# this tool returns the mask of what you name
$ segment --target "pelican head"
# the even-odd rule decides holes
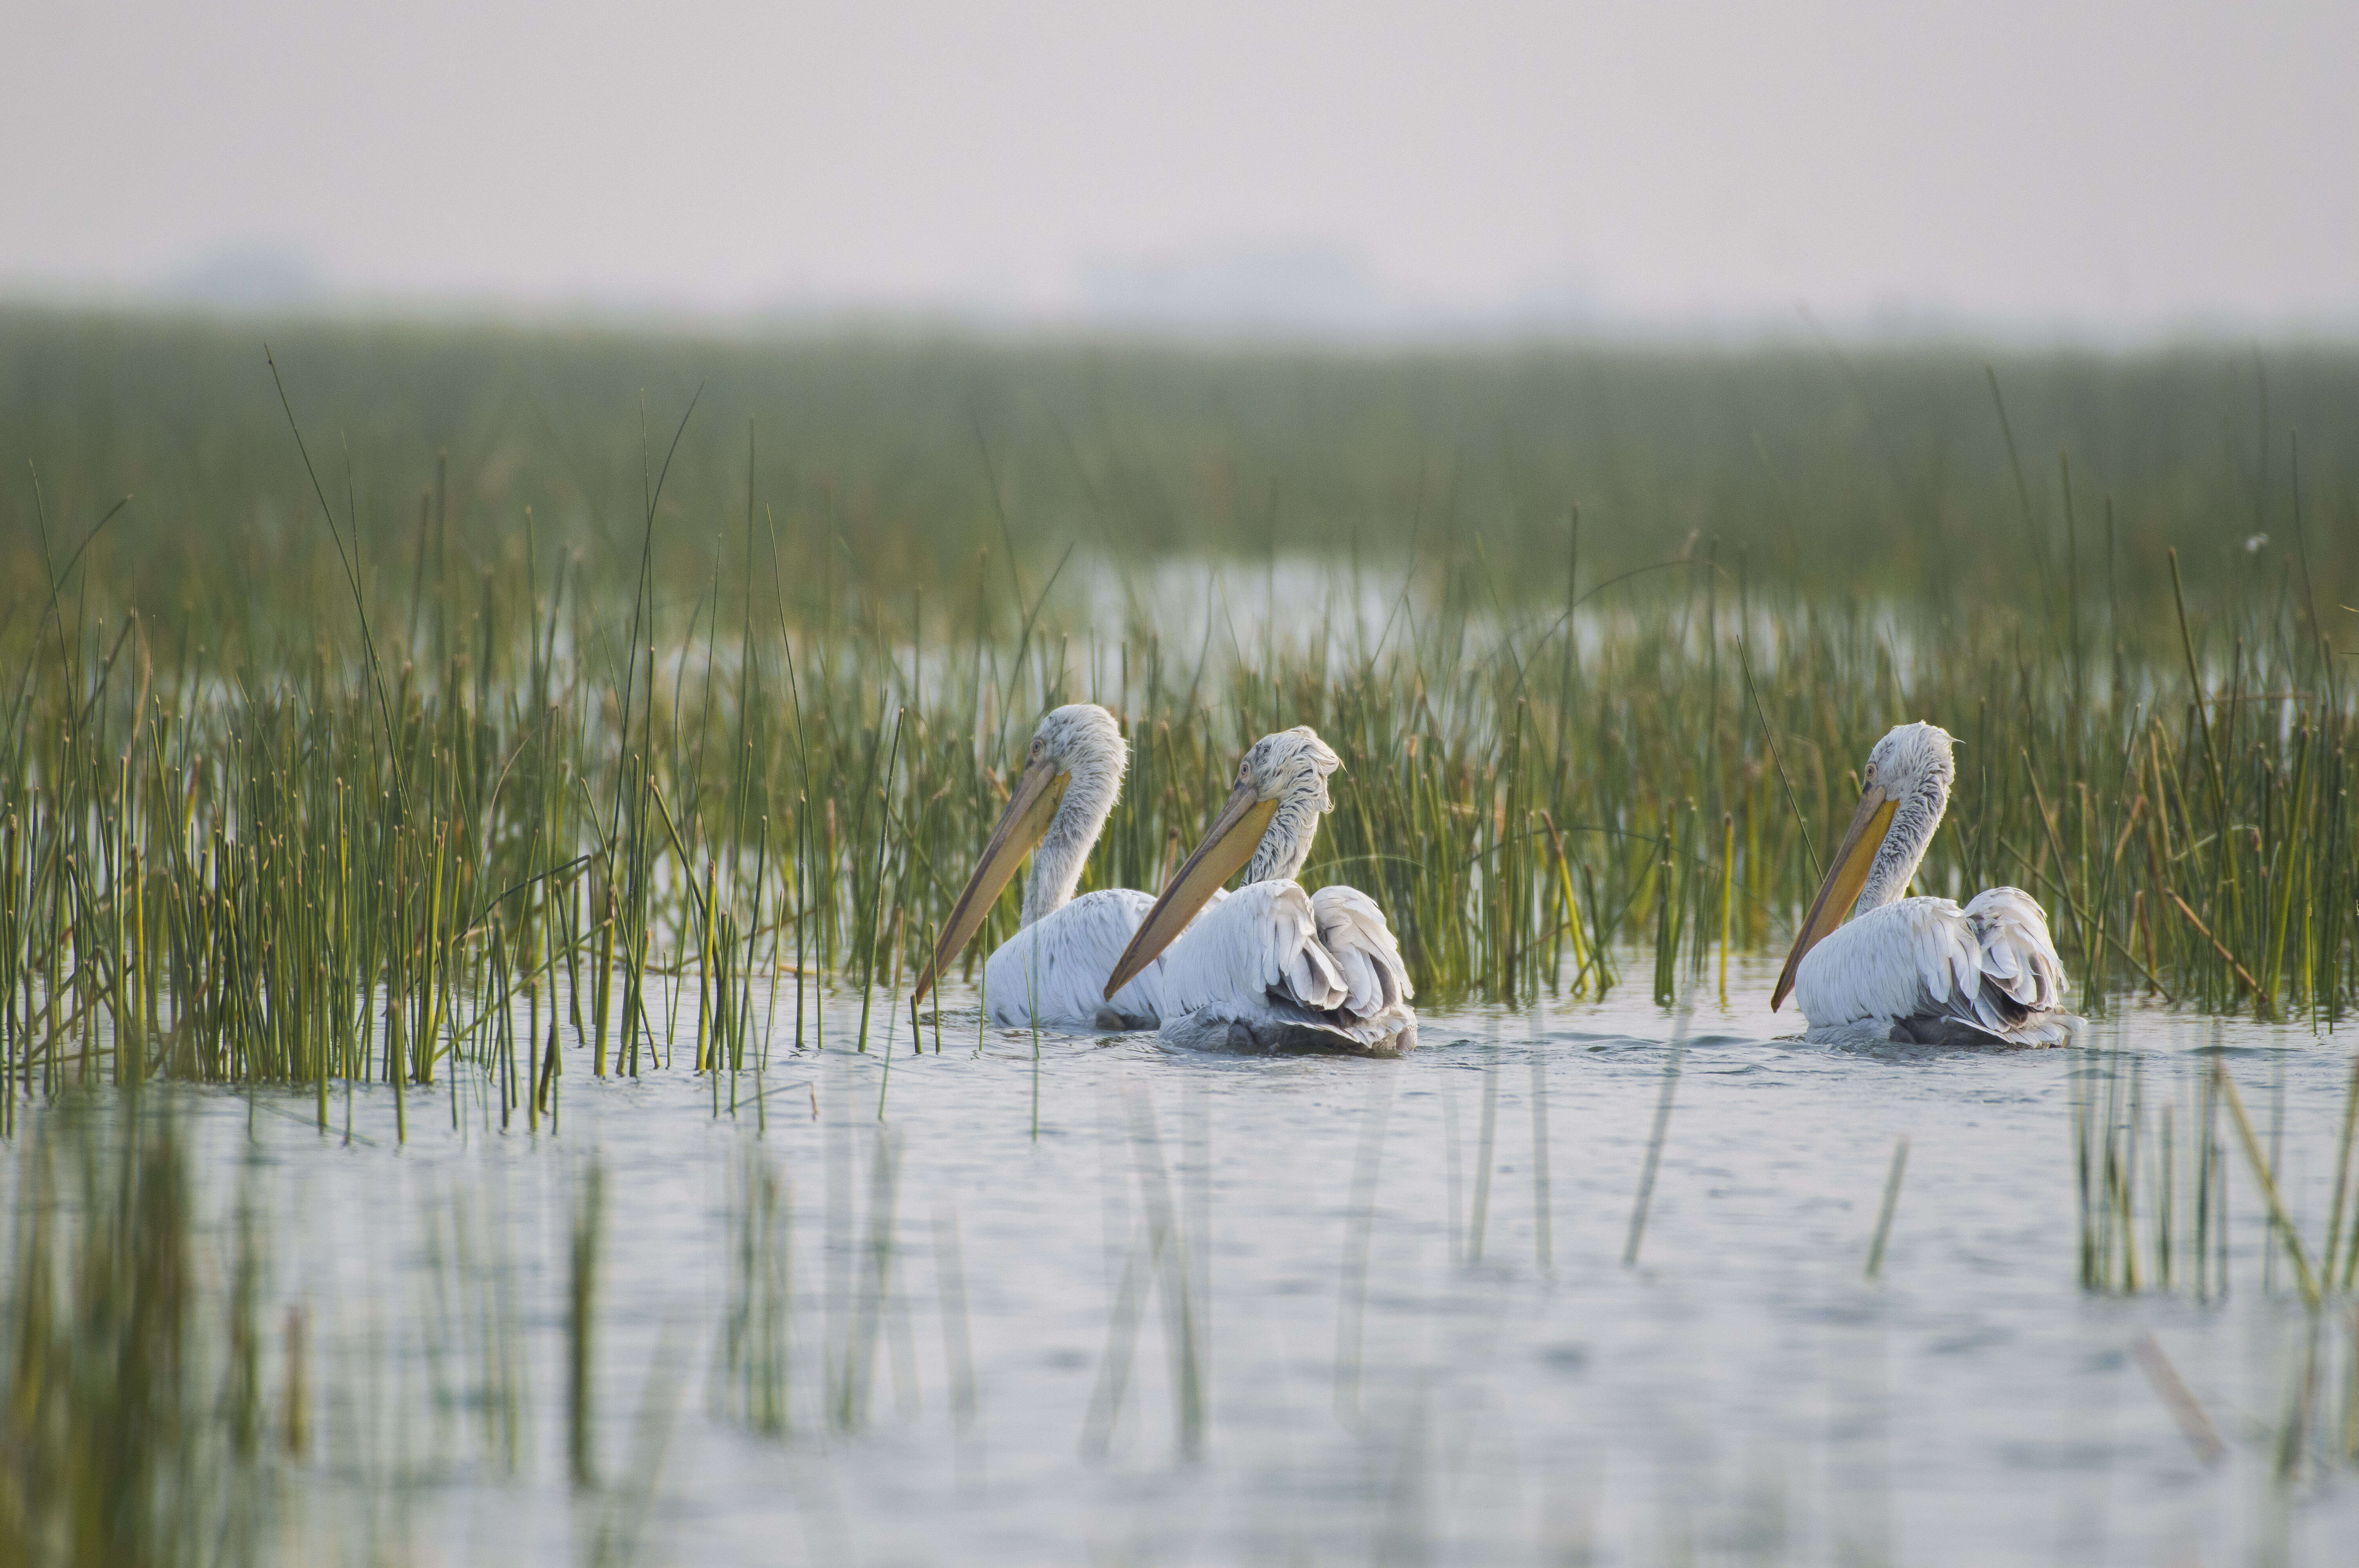
[[[1088,849],[1119,793],[1128,750],[1113,714],[1095,703],[1061,706],[1045,716],[1030,742],[1024,766],[1009,791],[1007,802],[911,993],[912,1016],[919,1002],[975,934],[1020,863],[1038,848],[1042,850],[1025,900],[1024,923],[1028,925],[1070,899]]]
[[[1805,919],[1773,993],[1772,1007],[1775,1011],[1792,989],[1799,964],[1808,952],[1849,917],[1892,902],[1901,895],[1938,828],[1954,775],[1953,737],[1935,725],[1919,721],[1893,728],[1874,748],[1863,772],[1861,801]]]
[[[1247,869],[1247,882],[1295,878],[1309,857],[1320,816],[1333,809],[1326,780],[1342,766],[1338,755],[1308,726],[1300,726],[1262,738],[1242,758],[1232,794],[1204,837],[1143,920],[1107,983],[1104,993],[1109,999],[1151,963],[1238,869]]]

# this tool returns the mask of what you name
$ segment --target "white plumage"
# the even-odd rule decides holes
[[[1995,1039],[2016,1044],[2059,1044],[2071,1035],[2062,1012],[2066,978],[2039,905],[2019,888],[1988,889],[1962,908],[1948,898],[1908,898],[1854,917],[1814,946],[1798,967],[1793,995],[1813,1029],[1856,1033],[1864,1027],[1884,1036],[1930,1044],[1956,1044]]]
[[[1237,787],[1212,828],[1139,926],[1113,977],[1127,989],[1153,979],[1164,1041],[1187,1046],[1264,1052],[1318,1049],[1397,1054],[1417,1044],[1412,984],[1380,909],[1365,892],[1341,885],[1308,892],[1294,880],[1310,853],[1319,815],[1332,808],[1324,782],[1340,760],[1305,726],[1258,741],[1241,764]],[[1247,884],[1221,899],[1218,885],[1243,865]]]
[[[1019,864],[1032,857],[1019,930],[990,955],[984,967],[984,1003],[988,1018],[1003,1025],[1076,1030],[1154,1028],[1165,1015],[1160,1002],[1163,965],[1155,963],[1109,999],[1104,983],[1155,899],[1142,891],[1113,889],[1073,897],[1083,864],[1118,796],[1128,752],[1113,715],[1094,704],[1071,704],[1049,712],[1036,732],[1008,802],[910,997],[913,1025],[919,1002],[974,935]]]
[[[1309,893],[1289,880],[1249,884],[1196,919],[1186,934],[1160,957],[1165,1040],[1191,1047],[1264,1051],[1320,1046],[1396,1053],[1415,1044],[1415,1021],[1407,1004],[1414,993],[1391,934],[1371,898],[1357,890],[1337,885]]]
[[[1310,895],[1322,946],[1336,963],[1346,993],[1341,1007],[1357,1017],[1376,1018],[1396,1008],[1405,1013],[1415,992],[1384,915],[1372,897],[1356,889],[1340,884],[1321,888]]]
[[[1150,894],[1132,889],[1108,889],[1083,894],[1019,930],[988,957],[984,967],[984,1007],[992,1022],[1011,1027],[1029,1026],[1037,1015],[1043,1028],[1153,1029],[1168,1015],[1164,999],[1169,954],[1158,959],[1108,1000],[1103,994],[1105,982],[1155,899]]]
[[[1809,914],[1773,999],[1773,1010],[1790,990],[1810,1023],[1810,1038],[1874,1038],[1923,1044],[2049,1045],[2067,1042],[2082,1022],[2063,1009],[2067,978],[2039,904],[2013,886],[1987,889],[1962,907],[1948,898],[1899,896],[1919,867],[1943,815],[1954,770],[1951,736],[1929,724],[1897,727],[1877,744],[1864,774],[1862,804]]]

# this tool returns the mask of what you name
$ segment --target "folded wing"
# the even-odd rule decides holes
[[[1415,994],[1397,946],[1380,909],[1368,894],[1344,885],[1321,888],[1310,895],[1320,942],[1333,960],[1348,994],[1343,1007],[1358,1018],[1371,1018],[1388,1009],[1403,1008]]]
[[[1968,903],[1962,913],[1979,955],[1970,995],[1962,985],[1953,989],[1954,1000],[1971,1009],[1973,1021],[1994,1033],[2006,1033],[2025,1029],[2042,1015],[2061,1012],[2067,979],[2040,906],[2027,892],[2010,886],[1986,890]]]
[[[1275,881],[1246,886],[1207,912],[1162,956],[1165,1034],[1186,1044],[1268,1049],[1318,1044],[1398,1050],[1414,1042],[1414,1020],[1407,1003],[1414,992],[1382,914],[1366,895],[1347,888],[1326,888],[1312,895],[1292,881]]]
[[[2063,1011],[2065,973],[2038,904],[2020,889],[1987,889],[1963,908],[1944,898],[1903,899],[1854,918],[1810,950],[1798,973],[1795,995],[1813,1028],[1887,1027],[1894,1037],[1938,1043],[1981,1038],[2017,1044],[2058,1044],[2069,1036],[2071,1020]]]

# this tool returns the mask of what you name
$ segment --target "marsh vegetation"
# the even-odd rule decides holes
[[[1921,878],[1937,892],[2017,881],[2045,900],[2087,1011],[2127,989],[2265,1016],[2338,1017],[2359,986],[2351,911],[2351,707],[2338,666],[2352,487],[2334,414],[2359,365],[2326,358],[1983,365],[1959,358],[1762,354],[1701,362],[1564,353],[1363,363],[1114,350],[606,342],[419,330],[295,329],[266,365],[255,331],[17,316],[8,321],[11,568],[0,631],[14,715],[0,760],[0,961],[13,1079],[52,1091],[66,1076],[425,1083],[459,1060],[497,1074],[512,1116],[546,1113],[569,1047],[596,1073],[742,1065],[781,1024],[747,1010],[756,969],[886,983],[940,920],[995,808],[1011,744],[1049,705],[1085,697],[1123,719],[1135,760],[1088,885],[1158,886],[1253,737],[1307,721],[1345,757],[1345,785],[1308,876],[1362,884],[1390,912],[1422,992],[1501,1000],[1648,982],[1657,997],[1783,936],[1849,804],[1858,760],[1891,719],[1933,716],[1966,742],[1957,806]],[[650,967],[698,976],[686,1021],[648,1011]],[[1181,598],[1160,546],[1217,551]],[[610,388],[603,419],[572,418],[585,384]],[[816,988],[783,1024],[807,1040]]]
[[[1781,949],[1858,795],[1854,769],[1892,721],[1931,718],[1962,741],[1957,794],[1919,890],[2030,889],[2109,1047],[1985,1086],[2017,1108],[2006,1147],[2056,1181],[1953,1200],[1984,1219],[2028,1194],[2060,1278],[2093,1292],[2294,1303],[2311,1336],[2285,1487],[2323,1487],[2349,1463],[2346,1293],[2359,1250],[2342,1069],[2235,1085],[2210,1055],[2135,1067],[2121,1033],[2223,1026],[2271,1053],[2329,1035],[2359,995],[2352,791],[2359,355],[2317,352],[1984,357],[1944,351],[1562,350],[1365,356],[868,339],[728,343],[523,330],[188,322],[0,314],[0,1125],[16,1144],[6,1526],[38,1561],[225,1560],[307,1541],[283,1505],[334,1475],[336,1517],[391,1520],[431,1488],[553,1486],[523,1537],[611,1562],[643,1544],[669,1437],[846,1453],[922,1410],[960,1476],[990,1471],[984,1411],[1030,1375],[986,1339],[1024,1238],[961,1206],[982,1148],[1024,1161],[1032,1222],[1076,1179],[1058,1141],[1098,1118],[1105,1295],[1070,1405],[1089,1464],[1137,1442],[1147,1328],[1161,1324],[1158,1418],[1183,1465],[1295,1417],[1223,1418],[1230,1335],[1211,1260],[1209,1121],[1136,1044],[999,1040],[956,980],[914,1039],[899,1002],[1047,707],[1101,701],[1130,738],[1130,776],[1083,884],[1159,888],[1224,796],[1238,752],[1267,730],[1310,723],[1344,760],[1306,881],[1363,887],[1389,914],[1441,1048],[1400,1068],[1420,1152],[1387,1167],[1378,1104],[1295,1075],[1279,1112],[1224,1112],[1280,1143],[1340,1117],[1357,1130],[1317,1166],[1353,1208],[1271,1217],[1270,1243],[1343,1258],[1333,1396],[1375,1485],[1355,1541],[1450,1514],[1410,1474],[1419,1454],[1474,1453],[1408,1382],[1364,1390],[1343,1325],[1467,1311],[1506,1255],[1537,1324],[1558,1281],[1630,1260],[1698,1279],[1735,1253],[1688,1246],[1705,1166],[1777,1131],[1724,1107],[1701,1155],[1680,1147],[1713,1051],[1781,1086],[1814,1070],[1775,1044],[1760,959]],[[265,1265],[267,1203],[234,1209],[224,1119],[384,1162],[372,1140],[451,1165],[449,1189],[390,1188],[425,1303],[373,1340]],[[1805,1199],[1860,1206],[1845,1280],[1936,1271],[1909,1231],[1936,1173],[1973,1168],[1942,1094],[1877,1061],[1875,1116],[1811,1115],[1846,1162]],[[607,1238],[691,1139],[722,1139],[697,1238],[714,1281],[681,1329]],[[1727,1541],[1765,1560],[1876,1555],[1877,1480],[1815,1524],[1778,1534],[1749,1481],[1685,1474],[1662,1494],[1725,1497]],[[821,1466],[796,1482],[814,1558],[890,1500]],[[530,1217],[483,1195],[502,1135],[548,1163]],[[1530,1094],[1501,1093],[1499,1032],[1531,1044]],[[1400,1168],[1418,1195],[1372,1237],[1378,1173]],[[1594,1047],[1628,1066],[1596,1099],[1565,1076]],[[1423,1304],[1349,1303],[1389,1265]],[[1264,1308],[1288,1288],[1275,1261],[1235,1288]],[[1680,1555],[1613,1506],[1607,1537]],[[636,1166],[562,1152],[641,1141]],[[1014,888],[967,954],[1014,928]],[[423,1430],[466,1474],[411,1461]],[[331,1399],[355,1414],[326,1462]],[[1529,1110],[1525,1166],[1498,1150]]]

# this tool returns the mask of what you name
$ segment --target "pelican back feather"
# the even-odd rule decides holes
[[[1367,895],[1348,888],[1326,888],[1312,895],[1290,881],[1251,883],[1205,913],[1164,955],[1164,1039],[1198,1047],[1264,1051],[1317,1049],[1397,1052],[1415,1044],[1415,1021],[1407,1002],[1414,991],[1380,910]]]
[[[2061,1044],[2079,1022],[2062,1009],[2067,979],[2038,904],[2020,890],[1998,887],[1983,892],[1962,909],[1951,899],[1908,898],[1861,914],[1830,935],[1805,957],[1797,972],[1794,994],[1814,1034],[1874,1034],[1902,1042]]]
[[[1103,996],[1103,984],[1154,899],[1136,889],[1106,889],[1082,895],[1021,929],[989,956],[984,971],[985,1003],[991,1022],[1006,1027],[1028,1027],[1037,1016],[1040,1027],[1071,1030],[1153,1028],[1166,1016],[1162,1009],[1164,958],[1160,957],[1109,1000]]]

